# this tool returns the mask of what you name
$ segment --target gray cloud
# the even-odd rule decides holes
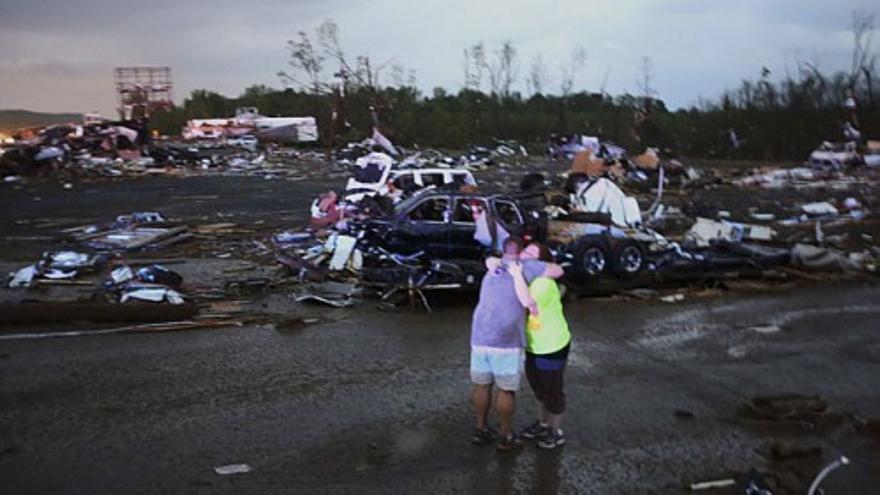
[[[285,41],[301,29],[311,32],[323,19],[332,18],[339,24],[343,43],[350,54],[364,53],[379,61],[393,60],[417,71],[419,85],[426,92],[436,85],[456,91],[462,84],[461,49],[483,39],[490,48],[510,38],[520,51],[520,74],[525,75],[530,58],[542,53],[554,88],[558,86],[558,66],[578,44],[588,51],[588,60],[578,79],[577,89],[597,90],[608,74],[607,91],[635,91],[640,57],[649,55],[655,61],[655,89],[673,106],[689,105],[700,96],[711,98],[768,65],[780,77],[796,58],[814,58],[828,71],[848,66],[851,41],[848,30],[852,10],[872,10],[872,2],[849,0],[834,3],[818,0],[743,0],[737,3],[688,0],[634,0],[626,2],[563,0],[551,4],[537,1],[383,0],[360,2],[349,0],[273,0],[254,2],[217,0],[199,5],[168,0],[107,2],[94,0],[37,0],[17,2],[0,1],[0,108],[20,107],[50,111],[113,110],[112,68],[121,65],[171,65],[176,84],[175,97],[180,101],[194,88],[210,88],[233,96],[252,83],[280,86],[275,73],[286,65]]]

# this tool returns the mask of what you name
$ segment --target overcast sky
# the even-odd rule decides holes
[[[604,84],[608,93],[636,92],[640,61],[645,55],[654,61],[654,88],[671,107],[689,106],[701,98],[714,98],[743,79],[757,77],[763,65],[771,69],[774,78],[782,78],[800,59],[816,62],[823,71],[848,68],[851,61],[851,11],[875,12],[877,0],[744,0],[734,1],[658,0],[564,0],[553,2],[505,0],[370,0],[214,0],[196,3],[177,0],[20,0],[0,0],[0,109],[21,108],[42,111],[100,111],[109,117],[115,104],[112,68],[121,65],[166,65],[172,68],[175,101],[180,102],[194,89],[207,88],[235,97],[251,83],[282,87],[276,74],[287,64],[286,40],[302,29],[311,33],[325,19],[334,19],[340,27],[341,40],[348,55],[367,54],[375,61],[393,61],[415,71],[418,85],[425,92],[438,85],[456,92],[463,85],[462,49],[482,40],[490,48],[511,39],[519,53],[519,89],[525,90],[524,76],[533,57],[541,53],[555,89],[558,85],[559,66],[576,46],[583,46],[588,56],[574,89],[596,91]],[[878,52],[880,36],[874,36],[873,47]]]

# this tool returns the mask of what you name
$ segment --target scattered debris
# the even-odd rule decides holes
[[[326,282],[319,284],[315,284],[303,287],[294,297],[297,302],[312,301],[336,307],[347,307],[356,303],[356,296],[360,294],[360,289],[356,286],[352,284],[346,284],[334,282]]]
[[[870,255],[847,255],[841,251],[835,249],[803,244],[796,244],[791,250],[792,263],[817,270],[846,271],[854,271],[865,270],[870,266],[867,262]]]
[[[685,239],[694,241],[698,246],[705,247],[710,245],[712,241],[717,241],[740,242],[744,240],[748,240],[767,241],[772,240],[775,235],[775,231],[765,226],[753,224],[748,224],[725,221],[719,222],[704,218],[697,218],[696,222],[685,235]]]
[[[754,326],[749,328],[749,330],[762,334],[766,334],[777,333],[781,331],[780,327],[776,325],[766,325],[762,326]]]
[[[215,467],[214,470],[215,473],[222,476],[247,473],[252,472],[253,468],[249,465],[244,463],[238,464],[233,464]]]
[[[849,465],[850,463],[849,459],[845,456],[840,456],[821,470],[811,484],[806,495],[815,495],[820,488],[819,488],[823,480],[833,471],[843,466]],[[823,491],[818,493],[824,493]]]
[[[108,267],[99,285],[111,301],[141,300],[173,303],[295,287],[294,299],[344,307],[357,303],[359,298],[321,289],[327,282],[374,289],[385,304],[407,299],[428,306],[427,291],[475,289],[484,272],[482,260],[512,234],[547,243],[555,260],[565,268],[568,286],[579,292],[623,292],[631,297],[675,303],[685,299],[685,293],[660,295],[662,285],[700,281],[701,287],[741,286],[749,279],[771,282],[826,279],[813,271],[871,273],[880,254],[871,232],[844,230],[843,225],[873,221],[869,207],[877,201],[868,187],[874,178],[858,171],[859,163],[838,157],[844,167],[814,164],[802,167],[759,169],[747,174],[694,168],[651,146],[633,155],[613,143],[583,135],[552,137],[548,152],[552,158],[572,160],[567,172],[553,175],[517,142],[496,139],[455,156],[436,149],[403,149],[376,130],[364,141],[349,143],[332,158],[322,151],[286,148],[239,130],[260,117],[254,108],[232,119],[189,126],[195,132],[236,131],[220,139],[219,134],[186,143],[144,139],[142,122],[103,122],[32,130],[28,141],[17,141],[1,156],[4,181],[15,187],[40,164],[60,174],[132,176],[157,173],[179,175],[245,175],[284,180],[338,180],[343,192],[327,191],[312,202],[310,226],[283,225],[273,235],[220,218],[190,227],[154,211],[133,212],[108,222],[64,229],[72,251],[98,259],[81,267],[48,258],[10,273],[6,286],[25,289],[43,285],[89,285],[88,276]],[[268,273],[240,279],[227,279],[212,288],[186,288],[163,267],[107,265],[114,255],[162,250],[189,240],[209,248],[211,258],[228,259],[243,256],[282,266],[289,279]],[[752,204],[699,204],[694,193],[722,188],[740,195],[751,187],[804,190],[789,200],[761,199]],[[173,195],[177,201],[216,201],[218,194]],[[505,181],[511,167],[529,174],[520,181]],[[5,168],[11,161],[26,165],[22,171]],[[221,245],[218,241],[235,235],[243,239]],[[483,188],[499,188],[509,194],[486,193]],[[80,182],[64,179],[61,187]],[[823,144],[823,152],[839,152]]]
[[[836,216],[839,210],[829,203],[827,202],[816,202],[802,205],[801,208],[806,214],[813,216]]]
[[[185,302],[183,296],[176,291],[163,286],[141,285],[127,285],[122,291],[120,298],[121,303],[131,300],[136,300],[154,302],[167,302],[173,304],[182,304]]]
[[[698,491],[711,489],[722,488],[733,486],[737,483],[734,479],[722,479],[720,480],[706,481],[702,482],[692,483],[690,486],[691,491]]]
[[[674,414],[675,418],[681,420],[694,420],[696,417],[694,413],[690,411],[679,409],[675,409]]]
[[[683,301],[686,298],[684,294],[678,293],[661,297],[660,300],[667,303],[674,303]]]

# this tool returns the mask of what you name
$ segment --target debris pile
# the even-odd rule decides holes
[[[4,145],[0,161],[0,173],[6,177],[37,175],[65,172],[73,174],[116,176],[124,174],[122,170],[127,166],[143,168],[158,166],[161,156],[153,156],[147,151],[150,141],[148,120],[131,120],[114,122],[95,122],[87,124],[66,124],[18,130],[14,135],[14,143]]]
[[[94,288],[93,299],[122,303],[129,301],[165,302],[172,304],[183,304],[186,298],[180,291],[184,279],[175,272],[159,264],[148,264],[134,269],[122,258],[121,253],[148,250],[157,250],[189,238],[186,226],[162,227],[167,223],[159,212],[135,212],[127,215],[120,215],[112,222],[106,224],[81,226],[64,230],[70,241],[84,251],[70,250],[46,251],[37,262],[10,273],[6,285],[9,289],[26,289],[41,285],[80,285]],[[92,277],[92,281],[82,281],[86,277]]]
[[[843,271],[875,271],[876,248],[858,253],[842,253],[827,244],[826,236],[818,235],[813,244],[787,242],[783,236],[805,224],[820,226],[822,222],[861,221],[870,215],[862,201],[848,196],[837,207],[828,201],[779,206],[773,214],[751,206],[744,216],[754,222],[736,220],[731,212],[716,208],[713,213],[719,219],[685,213],[694,207],[682,201],[681,192],[722,187],[741,191],[765,183],[760,180],[727,178],[714,174],[711,186],[696,182],[704,176],[675,160],[662,160],[653,148],[630,160],[622,149],[583,139],[568,171],[560,175],[531,174],[523,178],[520,191],[498,194],[483,193],[467,167],[424,168],[423,151],[406,157],[390,143],[377,144],[376,131],[370,140],[349,146],[346,152],[363,151],[352,161],[343,161],[351,170],[343,197],[331,191],[313,201],[310,229],[281,231],[271,239],[276,259],[302,283],[329,280],[379,286],[383,298],[406,293],[424,300],[424,290],[472,287],[484,271],[481,261],[509,235],[516,234],[548,244],[557,260],[566,268],[568,281],[574,288],[588,291],[609,285],[615,290],[716,277],[781,277],[772,267],[834,268]],[[846,171],[793,170],[769,173],[780,188],[793,186],[793,181],[842,180]],[[869,176],[845,181],[848,188],[873,182]],[[669,219],[688,224],[684,230],[663,229]],[[678,170],[684,180],[676,181],[666,170]],[[642,187],[649,178],[655,181],[655,188]],[[593,157],[593,147],[604,159]]]
[[[295,299],[346,307],[360,300],[364,288],[377,288],[383,302],[426,301],[425,291],[474,288],[485,270],[483,260],[513,234],[544,243],[566,271],[566,283],[578,292],[640,294],[650,291],[658,298],[682,296],[661,294],[662,287],[752,278],[772,282],[807,276],[806,272],[874,273],[880,252],[874,242],[872,205],[876,204],[876,173],[862,161],[844,160],[840,166],[769,167],[747,171],[689,165],[650,146],[635,156],[618,146],[587,135],[552,139],[548,154],[555,159],[571,158],[566,169],[530,155],[520,143],[496,139],[488,146],[473,146],[460,156],[433,149],[402,149],[375,129],[369,138],[346,145],[334,155],[237,138],[199,142],[141,142],[141,131],[118,123],[101,123],[74,129],[62,126],[41,129],[7,149],[1,160],[24,153],[35,162],[53,163],[63,169],[72,163],[91,164],[80,169],[116,170],[108,175],[148,173],[253,176],[294,182],[308,180],[330,187],[311,201],[308,225],[268,224],[260,234],[225,222],[194,227],[167,221],[155,211],[119,216],[112,223],[65,228],[66,241],[77,247],[55,252],[97,256],[96,268],[114,262],[114,255],[158,251],[194,238],[202,254],[222,258],[237,256],[280,267],[291,277],[280,281],[262,276],[225,283],[219,293],[297,285]],[[175,284],[151,281],[135,270],[116,265],[106,285],[115,299],[179,302],[187,297]],[[65,267],[48,252],[39,262],[14,272],[9,283],[16,288],[73,281],[90,266]],[[4,181],[21,188],[18,176],[8,176]]]

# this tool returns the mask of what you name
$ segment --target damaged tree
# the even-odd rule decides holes
[[[851,26],[853,37],[853,43],[852,62],[850,74],[850,87],[853,88],[858,84],[861,74],[865,76],[869,99],[869,105],[873,105],[872,75],[876,61],[876,56],[871,53],[871,45],[874,28],[874,15],[856,11],[852,15],[852,22]]]
[[[483,43],[479,42],[471,47],[463,50],[464,59],[463,63],[464,73],[464,87],[466,90],[481,91],[483,75],[483,71],[485,64],[485,51]]]
[[[471,48],[464,50],[465,88],[479,90],[481,82],[483,71],[487,74],[490,88],[490,94],[496,97],[510,98],[512,88],[518,76],[517,51],[512,42],[508,40],[502,43],[500,47],[493,52],[493,57],[490,61],[485,55],[485,50],[482,40]]]
[[[586,52],[582,47],[578,47],[571,52],[568,62],[561,63],[559,68],[560,72],[560,93],[561,97],[559,103],[559,128],[564,129],[568,128],[567,109],[567,102],[572,94],[575,84],[577,74],[586,61]]]
[[[543,94],[548,81],[547,69],[541,54],[537,54],[532,60],[529,70],[527,82],[529,93],[533,95]]]
[[[384,93],[381,82],[383,71],[390,66],[392,82],[399,88],[415,84],[415,73],[411,69],[408,73],[405,67],[390,60],[377,64],[367,55],[358,55],[351,59],[346,55],[339,38],[339,26],[332,20],[325,20],[315,31],[314,38],[304,31],[300,31],[295,38],[287,42],[289,53],[289,71],[281,71],[277,74],[286,85],[293,86],[308,92],[314,97],[315,105],[321,105],[320,97],[328,94],[332,102],[332,109],[329,113],[331,144],[335,146],[337,134],[352,127],[346,107],[345,100],[351,96],[362,95],[366,97],[372,127],[379,127],[381,113],[390,110],[393,106]],[[316,114],[324,113],[317,109]],[[336,66],[335,71],[329,66]]]
[[[295,39],[288,40],[287,44],[290,55],[288,63],[295,72],[279,71],[278,76],[286,83],[296,85],[309,90],[313,95],[317,96],[327,91],[328,87],[323,78],[323,73],[325,57],[316,51],[307,33],[303,31],[299,31]],[[303,73],[306,79],[301,81],[296,71]]]
[[[587,55],[584,47],[576,47],[571,53],[568,61],[560,64],[560,93],[562,97],[566,97],[572,94],[574,88],[577,75],[582,67],[586,63]]]
[[[647,109],[655,94],[656,96],[656,91],[653,87],[654,65],[652,58],[648,56],[645,56],[640,59],[639,72],[639,77],[636,83],[640,91],[643,98],[643,108]]]

